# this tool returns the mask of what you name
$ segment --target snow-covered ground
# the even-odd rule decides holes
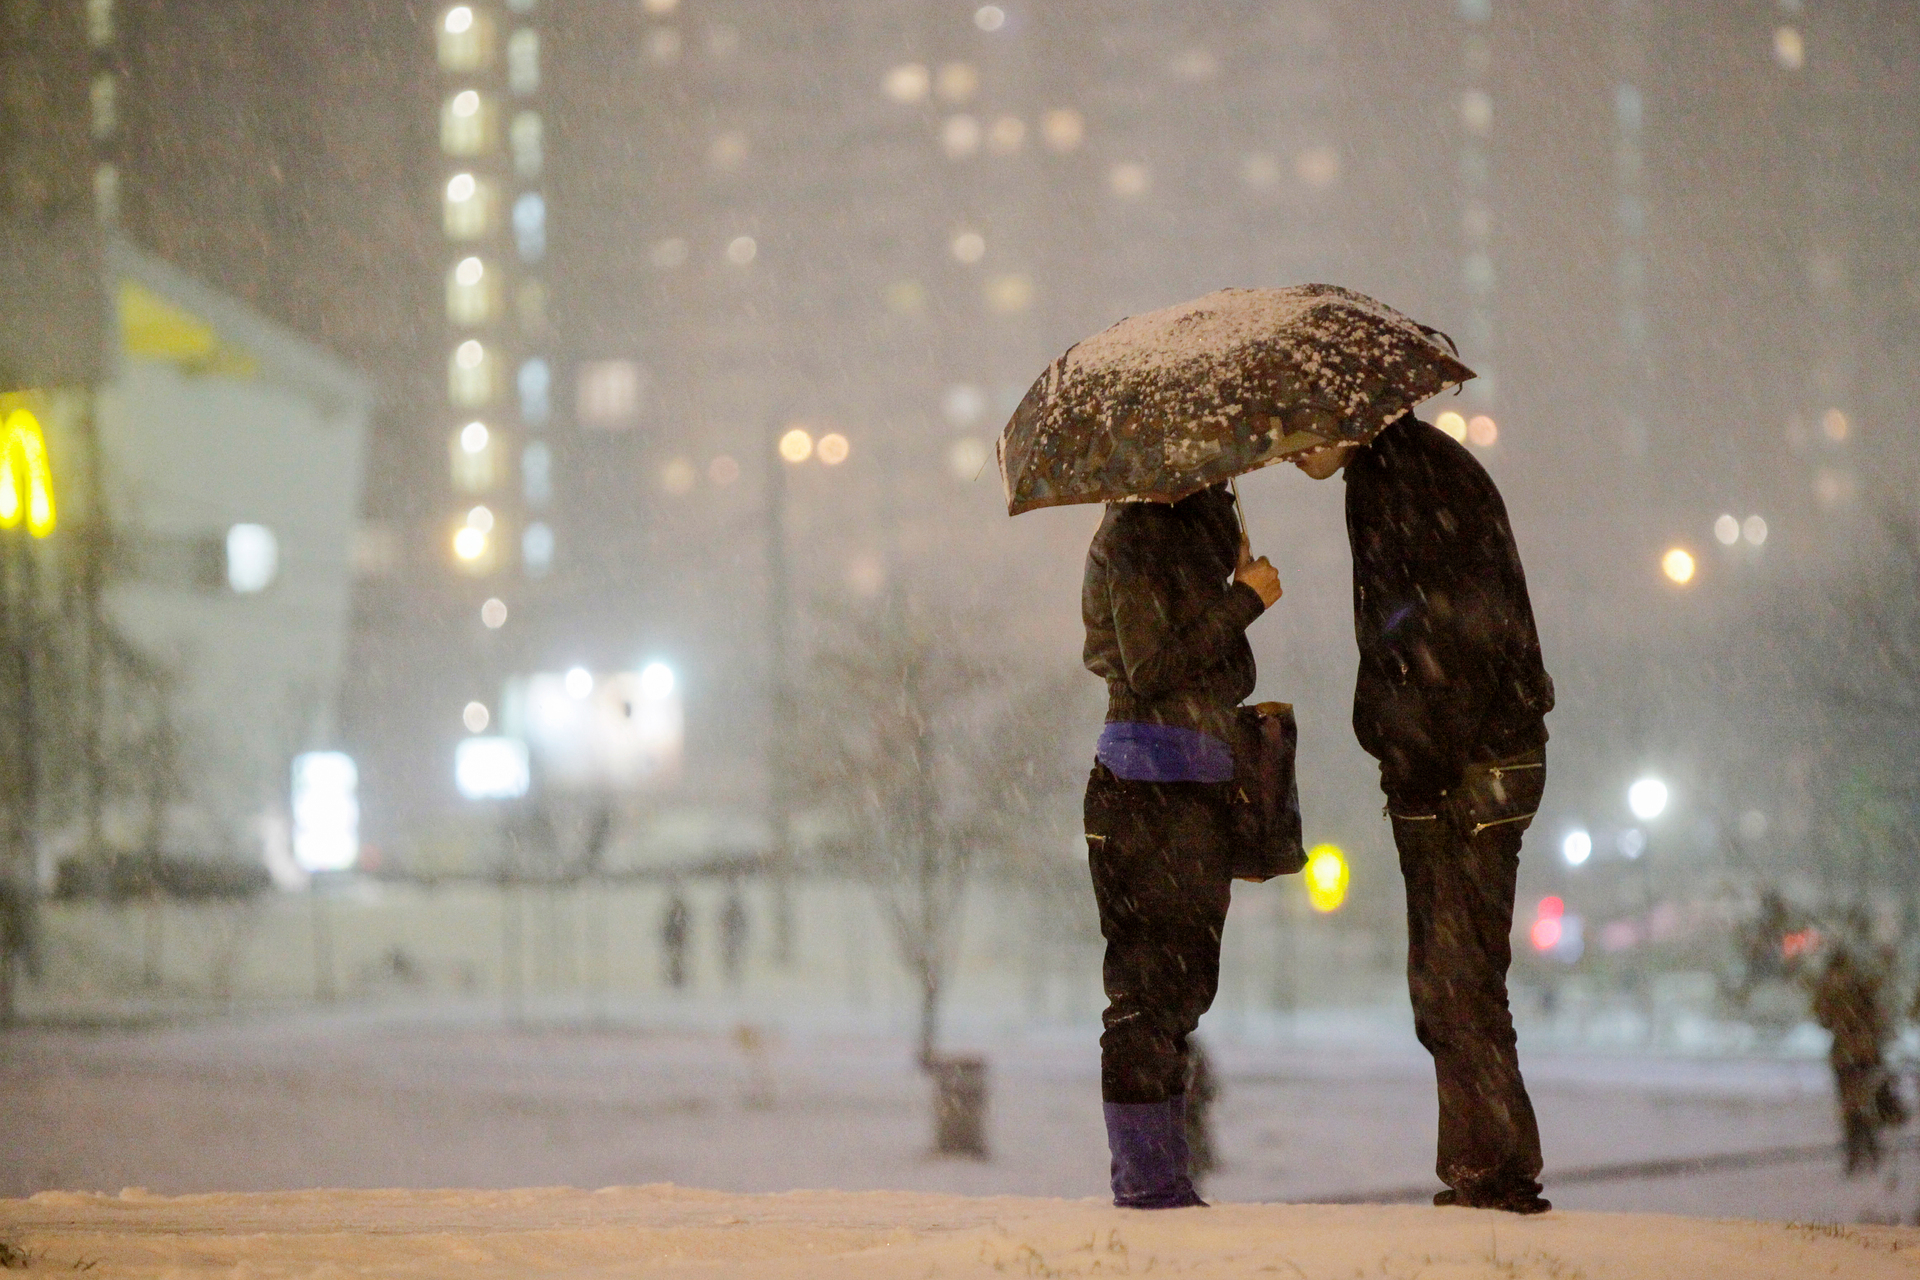
[[[0,1035],[0,1196],[26,1197],[40,1191],[268,1192],[302,1188],[604,1186],[669,1182],[744,1194],[805,1188],[1081,1198],[1102,1193],[1106,1166],[1092,1026],[968,1040],[991,1061],[990,1161],[931,1158],[927,1091],[904,1041],[846,1030],[739,1035],[731,1028],[655,1031],[553,1027],[512,1029],[441,1010],[431,1016],[348,1011],[129,1029],[20,1028]],[[1803,1059],[1708,1060],[1522,1048],[1543,1126],[1549,1193],[1560,1207],[1843,1222],[1911,1220],[1920,1197],[1914,1153],[1900,1152],[1880,1177],[1848,1181],[1824,1150],[1836,1132],[1825,1065]],[[1280,1036],[1255,1024],[1209,1031],[1224,1081],[1216,1122],[1225,1163],[1207,1190],[1225,1202],[1296,1202],[1344,1197],[1409,1198],[1432,1188],[1433,1101],[1430,1069],[1400,1010],[1327,1017]],[[1622,1168],[1640,1161],[1775,1152],[1752,1166],[1673,1175]]]
[[[109,1276],[204,1277],[497,1277],[570,1276],[880,1277],[1193,1275],[1199,1276],[1478,1278],[1521,1280],[1798,1280],[1808,1276],[1911,1277],[1920,1271],[1920,1230],[1881,1227],[1839,1227],[1563,1212],[1532,1218],[1432,1207],[1234,1205],[1156,1213],[1116,1211],[1096,1201],[1002,1197],[977,1199],[904,1192],[804,1192],[750,1196],[655,1185],[586,1191],[329,1191],[164,1198],[133,1190],[118,1196],[57,1191],[0,1204],[0,1231],[34,1268]]]

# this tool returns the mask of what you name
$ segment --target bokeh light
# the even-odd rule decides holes
[[[1330,913],[1338,909],[1344,902],[1350,882],[1350,869],[1342,851],[1333,844],[1325,843],[1316,846],[1310,851],[1303,878],[1312,908],[1319,913]]]
[[[1695,577],[1696,565],[1694,557],[1683,548],[1671,548],[1662,556],[1661,569],[1664,575],[1675,584],[1686,585]]]

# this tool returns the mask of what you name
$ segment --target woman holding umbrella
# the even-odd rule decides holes
[[[1090,867],[1106,948],[1101,1080],[1116,1206],[1163,1209],[1201,1205],[1189,1175],[1184,1122],[1187,1040],[1215,996],[1223,927],[1242,838],[1230,812],[1237,705],[1255,688],[1255,664],[1244,630],[1282,595],[1278,574],[1265,559],[1252,559],[1226,483],[1231,477],[1345,441],[1363,442],[1412,405],[1473,376],[1419,325],[1372,299],[1332,286],[1227,291],[1122,322],[1067,351],[1035,383],[1001,436],[999,458],[1011,515],[1049,505],[1100,501],[1110,504],[1088,554],[1082,597],[1086,665],[1108,683],[1109,705],[1084,803]]]

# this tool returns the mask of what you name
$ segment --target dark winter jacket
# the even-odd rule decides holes
[[[1548,738],[1543,717],[1554,705],[1553,685],[1544,667],[1522,568],[1503,503],[1491,478],[1465,447],[1409,413],[1388,426],[1346,463],[1346,516],[1352,551],[1355,625],[1360,657],[1352,721],[1361,746],[1382,763],[1383,786],[1396,801],[1427,802],[1455,786],[1469,762],[1503,759],[1540,747]]]
[[[1232,579],[1238,556],[1239,533],[1231,496],[1221,485],[1172,503],[1111,503],[1089,550],[1083,583],[1083,617],[1086,629],[1084,665],[1109,682],[1108,720],[1177,725],[1232,742],[1233,708],[1252,692],[1256,678],[1254,658],[1243,632],[1266,608],[1255,590]]]

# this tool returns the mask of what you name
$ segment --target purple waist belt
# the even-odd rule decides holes
[[[1104,726],[1096,748],[1096,759],[1120,779],[1136,781],[1217,783],[1231,781],[1235,774],[1232,752],[1227,743],[1211,735],[1183,727],[1140,722],[1109,722]]]

